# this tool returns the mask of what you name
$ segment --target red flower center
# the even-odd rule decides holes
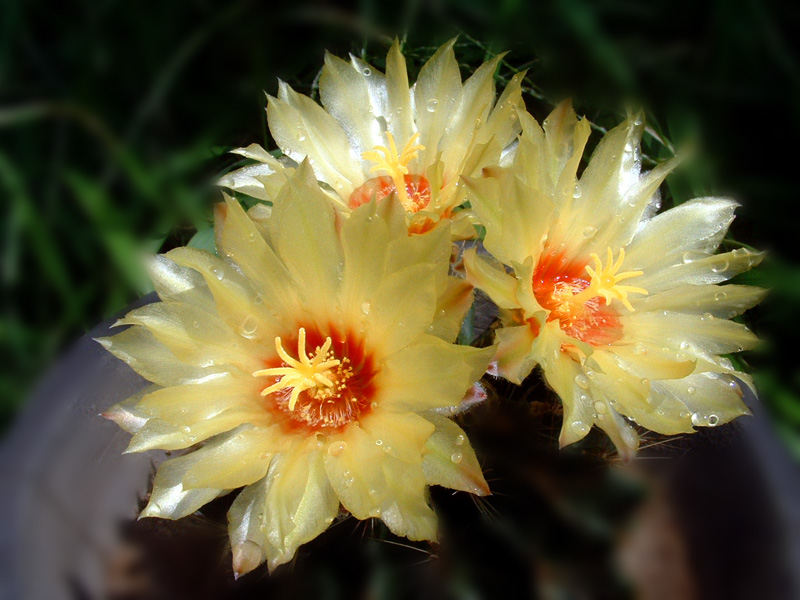
[[[348,333],[341,333],[331,327],[325,334],[314,327],[301,327],[295,335],[276,339],[277,358],[267,361],[268,367],[253,374],[270,378],[270,384],[261,392],[268,400],[270,406],[282,414],[291,423],[320,431],[338,429],[354,421],[371,408],[375,392],[374,378],[375,369],[371,355],[366,352],[362,340],[358,337]]]
[[[353,191],[347,204],[353,209],[369,202],[373,197],[379,202],[398,190],[394,180],[391,176],[379,176],[370,179]],[[427,207],[431,199],[431,187],[427,178],[421,175],[409,175],[403,176],[408,201],[404,205],[407,211],[415,213]]]

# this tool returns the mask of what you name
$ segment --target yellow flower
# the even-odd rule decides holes
[[[638,436],[627,420],[663,434],[691,433],[696,426],[715,426],[746,413],[740,382],[752,387],[750,377],[733,369],[729,360],[719,355],[753,347],[757,338],[743,325],[727,320],[759,302],[765,291],[744,285],[716,285],[760,262],[762,255],[743,249],[714,254],[732,221],[736,204],[728,199],[699,198],[657,215],[659,185],[677,163],[677,158],[641,174],[640,143],[643,127],[641,114],[632,116],[604,137],[579,180],[576,173],[590,130],[587,120],[579,120],[568,103],[561,104],[544,122],[543,129],[528,113],[520,113],[523,131],[512,168],[492,171],[493,177],[469,180],[475,214],[486,227],[485,247],[499,261],[512,269],[511,275],[499,264],[472,251],[464,257],[469,280],[486,292],[501,309],[505,327],[499,330],[498,372],[517,384],[538,364],[565,406],[560,441],[562,446],[581,440],[594,424],[606,431],[625,458],[638,448]]]
[[[206,444],[160,465],[145,515],[175,519],[188,515],[216,497],[245,485],[229,511],[234,570],[239,575],[268,560],[271,569],[290,560],[299,546],[320,534],[335,518],[341,504],[357,518],[380,517],[394,533],[416,540],[435,540],[436,518],[427,501],[427,486],[436,484],[481,495],[489,492],[474,453],[462,430],[446,416],[484,371],[493,351],[452,344],[473,294],[469,283],[448,275],[451,236],[445,226],[427,236],[408,236],[403,211],[397,202],[370,203],[354,211],[347,223],[337,224],[334,211],[307,165],[301,165],[278,197],[271,217],[258,225],[230,198],[218,213],[217,236],[221,258],[192,248],[180,248],[151,260],[151,274],[161,301],[133,311],[118,323],[132,327],[99,342],[160,388],[115,406],[106,415],[134,435],[127,451],[176,450]]]
[[[345,214],[374,197],[379,200],[395,192],[407,212],[410,231],[417,233],[427,232],[443,220],[452,220],[453,237],[475,237],[468,212],[454,210],[465,201],[465,191],[460,184],[460,175],[479,175],[482,168],[509,160],[511,146],[520,131],[516,107],[523,106],[520,86],[523,72],[513,78],[495,105],[494,73],[503,54],[483,64],[463,85],[451,41],[440,48],[421,70],[414,86],[409,88],[405,60],[396,41],[386,58],[386,75],[354,56],[349,63],[328,53],[319,82],[320,105],[281,81],[277,98],[268,97],[268,122],[273,137],[284,154],[297,163],[308,158],[324,191],[339,211]],[[258,163],[232,172],[218,183],[264,200],[272,200],[291,170],[256,144],[233,151]]]

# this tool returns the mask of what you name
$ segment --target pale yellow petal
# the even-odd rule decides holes
[[[494,348],[481,349],[465,346],[457,346],[430,335],[422,335],[417,342],[406,347],[387,358],[381,370],[380,380],[375,383],[379,388],[379,404],[397,410],[421,410],[458,405],[469,387],[480,378],[494,353]]]
[[[324,305],[329,306],[336,297],[342,272],[342,253],[339,237],[335,229],[335,219],[332,205],[321,191],[308,164],[304,163],[294,178],[287,183],[275,204],[269,226],[274,248],[291,276],[297,289],[301,291],[306,310],[317,309]]]
[[[343,186],[355,187],[363,183],[363,176],[359,167],[360,158],[349,145],[347,137],[340,124],[318,104],[310,98],[294,91],[285,82],[279,82],[278,98],[269,97],[267,111],[269,128],[279,147],[296,162],[300,163],[307,158],[311,160],[318,179],[337,189]]]
[[[334,455],[327,453],[324,457],[325,469],[331,484],[345,507],[358,519],[377,517],[382,519],[393,533],[415,540],[436,540],[436,517],[427,502],[426,482],[421,465],[403,462],[384,452],[360,427],[349,427],[343,437],[345,448]]]
[[[474,451],[462,429],[451,420],[443,416],[427,412],[424,417],[436,427],[435,431],[428,439],[422,465],[427,482],[431,485],[438,485],[483,496],[490,493]]]
[[[425,165],[432,164],[444,149],[441,142],[450,117],[458,105],[462,91],[461,76],[453,49],[455,38],[441,47],[437,51],[421,69],[414,87],[414,102],[416,117],[416,125],[420,134],[419,143],[425,146],[425,150],[421,151],[418,157],[418,164]]]
[[[463,259],[466,270],[467,278],[473,285],[488,295],[491,300],[500,308],[513,309],[518,307],[519,303],[516,296],[517,281],[513,276],[505,272],[500,264],[495,261],[491,261],[490,257],[478,255],[474,248],[470,248],[464,254]]]
[[[251,373],[259,368],[259,351],[250,341],[239,336],[215,316],[208,313],[192,305],[180,302],[159,303],[150,304],[132,311],[116,323],[120,325],[133,325],[145,327],[181,361],[202,366],[229,365]]]
[[[397,140],[408,141],[415,132],[414,125],[414,113],[411,102],[411,93],[408,78],[406,62],[400,48],[399,41],[395,40],[387,54],[386,63],[386,88],[388,113],[387,114],[388,130],[392,132]]]
[[[288,449],[290,437],[285,435],[281,425],[274,425],[268,428],[245,425],[225,436],[211,441],[195,452],[197,460],[184,476],[182,483],[184,489],[211,488],[234,489],[256,482],[266,474],[273,456]]]
[[[371,105],[366,81],[373,75],[364,76],[363,71],[358,71],[349,63],[326,52],[325,62],[319,82],[320,101],[330,115],[334,117],[345,132],[348,141],[356,156],[360,158],[364,152],[371,151],[377,145],[386,145],[377,116],[365,111],[365,107]],[[349,198],[353,187],[340,189],[344,199]]]
[[[425,445],[428,439],[434,431],[434,426],[426,419],[412,412],[394,412],[378,406],[359,421],[364,432],[386,453],[404,462],[412,464],[421,464]]]
[[[132,327],[111,337],[101,338],[95,340],[112,354],[127,364],[144,378],[160,386],[178,385],[202,379],[212,374],[226,372],[231,368],[223,364],[188,364],[179,360],[167,347],[154,338],[153,333],[143,327]]]
[[[460,331],[462,323],[473,302],[473,286],[465,280],[454,277],[449,277],[444,293],[440,294],[437,301],[436,316],[426,332],[447,341],[454,342]]]
[[[733,318],[759,303],[767,295],[767,290],[753,286],[735,285],[680,285],[659,293],[637,298],[634,304],[636,310],[654,312],[660,310],[664,310],[696,314],[710,314],[718,318]]]
[[[212,314],[216,313],[216,308],[213,296],[207,286],[203,277],[192,269],[180,266],[163,255],[156,255],[148,258],[146,264],[150,278],[159,297],[163,301],[177,301],[190,303]]]
[[[496,332],[496,340],[498,344],[496,357],[498,372],[501,376],[518,385],[529,375],[537,363],[533,348],[537,336],[529,324],[503,327]]]
[[[199,459],[192,453],[185,456],[168,460],[161,464],[158,468],[148,504],[139,517],[157,517],[171,519],[178,519],[193,513],[212,500],[229,490],[209,488],[186,490],[182,486],[181,482],[185,474]]]

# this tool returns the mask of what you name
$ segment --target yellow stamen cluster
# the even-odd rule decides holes
[[[398,154],[394,137],[392,133],[387,130],[386,134],[388,141],[389,147],[381,146],[375,146],[373,150],[362,153],[362,159],[377,163],[370,170],[370,172],[385,171],[392,177],[400,201],[407,210],[411,210],[404,177],[409,173],[408,164],[417,156],[419,151],[425,150],[425,146],[415,143],[419,136],[418,132],[413,135],[404,147],[402,153]]]
[[[298,360],[290,356],[283,347],[280,336],[275,338],[276,351],[286,366],[255,371],[252,376],[280,376],[279,380],[261,392],[262,397],[287,388],[292,389],[288,407],[293,411],[300,393],[307,390],[316,399],[324,400],[340,394],[345,388],[345,382],[352,374],[352,369],[347,366],[348,359],[337,360],[330,349],[332,342],[328,336],[323,345],[316,348],[314,352],[306,352],[306,330],[300,327],[298,345]]]
[[[606,267],[595,252],[590,255],[594,262],[594,268],[586,265],[586,270],[591,278],[589,286],[571,299],[573,303],[583,303],[592,298],[599,296],[604,298],[607,306],[614,299],[618,300],[630,311],[634,310],[628,299],[628,293],[648,294],[647,290],[638,287],[617,285],[621,281],[642,275],[644,271],[629,271],[618,273],[625,259],[624,247],[620,249],[619,256],[615,263],[611,248],[607,248],[607,263]]]

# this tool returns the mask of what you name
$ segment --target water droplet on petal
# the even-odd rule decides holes
[[[648,352],[647,348],[642,344],[641,343],[637,343],[634,347],[634,354],[639,355],[646,355]]]
[[[581,421],[575,421],[571,424],[571,428],[577,433],[581,435],[585,435],[590,429],[588,425]]]
[[[687,393],[690,395],[694,395],[696,392],[696,387],[692,386],[689,386],[687,389]]]
[[[462,453],[458,452],[456,452],[452,454],[450,458],[451,462],[455,463],[456,464],[460,463],[462,461],[463,457]]]
[[[708,425],[713,427],[719,424],[719,418],[717,415],[711,414],[708,418]]]
[[[607,412],[607,407],[605,403],[600,401],[596,401],[594,405],[595,409],[596,412],[601,415]]]
[[[259,305],[261,305],[263,302],[263,296],[260,294],[256,294],[253,300],[254,304]]]
[[[372,70],[368,67],[364,67],[366,68],[363,68],[362,72],[365,77],[367,77],[371,76],[372,72]]]
[[[432,113],[436,111],[438,107],[438,100],[434,98],[427,101],[427,110]]]
[[[347,448],[347,443],[343,441],[336,441],[329,446],[327,450],[329,455],[336,457],[340,456]]]
[[[458,434],[455,440],[455,445],[460,446],[464,444],[465,440],[465,436],[461,434]]]
[[[583,231],[583,236],[588,239],[592,238],[593,237],[597,234],[598,229],[596,227],[592,226],[587,226]]]
[[[186,434],[187,434],[191,432],[191,428],[188,426],[182,426],[181,429],[182,432]]]
[[[712,272],[716,273],[720,273],[725,271],[729,268],[729,264],[727,260],[723,260],[723,261],[719,263],[715,263],[711,268]]]
[[[583,389],[588,389],[589,385],[589,381],[585,375],[578,375],[575,377],[575,381],[578,386]]]
[[[370,311],[371,306],[370,302],[363,302],[361,306],[361,310],[364,315],[368,315]]]
[[[345,479],[344,483],[345,487],[351,488],[354,483],[354,478],[350,477],[350,478]]]
[[[714,297],[715,301],[720,301],[724,300],[727,296],[726,292],[717,292]]]
[[[241,329],[243,334],[247,336],[251,336],[257,331],[258,325],[258,321],[253,315],[249,315],[242,324]]]
[[[375,439],[375,443],[378,447],[379,446],[383,445],[383,441],[381,439],[377,439],[376,441]]]
[[[573,198],[577,198],[576,199],[581,197],[582,192],[580,184],[576,184],[573,193]]]
[[[683,254],[682,261],[687,264],[706,258],[707,255],[701,252],[692,251],[688,251]]]

